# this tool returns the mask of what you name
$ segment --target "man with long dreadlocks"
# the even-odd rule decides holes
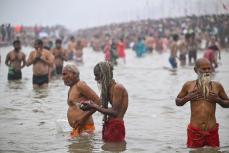
[[[67,64],[63,69],[62,74],[62,78],[66,86],[69,86],[68,99],[67,104],[68,102],[68,111],[67,113],[68,121],[70,125],[73,129],[71,133],[71,138],[74,138],[78,136],[83,132],[90,133],[88,134],[93,133],[95,129],[93,120],[92,116],[91,116],[93,112],[88,111],[86,112],[80,109],[84,106],[80,103],[83,101],[92,101],[98,104],[100,104],[100,100],[96,93],[83,81],[80,80],[79,76],[79,72],[75,64]]]
[[[204,58],[200,58],[202,59],[198,59],[194,68],[194,69],[198,76],[198,79],[193,81],[189,81],[184,84],[182,89],[178,95],[176,99],[176,106],[182,106],[189,101],[191,106],[191,116],[190,123],[187,129],[187,147],[192,148],[207,146],[215,147],[219,147],[219,138],[218,131],[219,125],[216,121],[215,113],[216,109],[216,102],[220,105],[225,108],[229,108],[229,100],[227,95],[223,87],[220,83],[215,81],[211,81],[212,67],[209,61]]]
[[[103,122],[104,120],[103,126],[102,137],[105,142],[120,142],[124,141],[125,137],[125,127],[123,119],[125,114],[128,107],[128,93],[124,86],[120,84],[115,82],[113,78],[113,67],[110,63],[106,62],[100,62],[94,67],[94,71],[95,79],[101,88],[101,99],[102,107],[98,106],[97,104],[93,103],[84,102],[86,108],[98,111],[104,114]],[[111,105],[111,107],[108,107],[109,102]]]

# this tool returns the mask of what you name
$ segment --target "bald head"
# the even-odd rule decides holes
[[[211,65],[209,60],[205,58],[200,58],[199,60],[198,58],[195,64],[195,67],[198,68],[202,65]]]
[[[75,73],[77,77],[79,77],[79,73],[80,74],[78,69],[76,65],[72,63],[70,64],[66,64],[68,65],[64,66],[63,70],[65,70]]]

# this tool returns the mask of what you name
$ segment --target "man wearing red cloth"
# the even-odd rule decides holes
[[[229,108],[229,100],[227,95],[223,87],[220,83],[215,81],[211,81],[212,67],[210,62],[206,58],[202,58],[197,60],[196,64],[194,69],[198,76],[197,80],[189,81],[184,84],[182,89],[178,95],[176,99],[176,106],[182,106],[190,100],[191,112],[191,116],[190,123],[187,129],[187,147],[192,148],[203,147],[205,146],[218,147],[220,146],[219,141],[219,136],[218,131],[219,125],[216,120],[215,114],[216,108],[216,102],[220,105],[225,108]]]
[[[123,85],[116,82],[113,78],[113,67],[110,63],[106,62],[100,62],[94,67],[94,71],[95,79],[100,87],[101,87],[101,99],[102,107],[94,103],[92,103],[84,102],[85,108],[95,110],[100,112],[104,114],[103,122],[104,120],[103,126],[102,137],[105,142],[121,142],[125,140],[125,128],[124,121],[123,119],[125,114],[128,107],[128,93],[124,86]],[[112,107],[108,107],[108,103],[110,103]]]

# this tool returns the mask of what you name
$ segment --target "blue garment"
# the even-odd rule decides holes
[[[146,48],[145,44],[141,41],[138,41],[134,46],[133,50],[136,52],[137,57],[142,57],[142,55],[146,52]]]
[[[177,68],[177,63],[175,58],[170,56],[169,59],[169,63],[171,64],[172,68]]]

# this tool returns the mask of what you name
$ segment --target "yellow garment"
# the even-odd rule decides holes
[[[81,133],[84,132],[91,134],[92,133],[95,131],[95,127],[94,124],[86,124],[82,129]],[[78,130],[79,129],[75,129],[75,127],[70,134],[71,138],[73,138],[79,136],[80,134]]]

